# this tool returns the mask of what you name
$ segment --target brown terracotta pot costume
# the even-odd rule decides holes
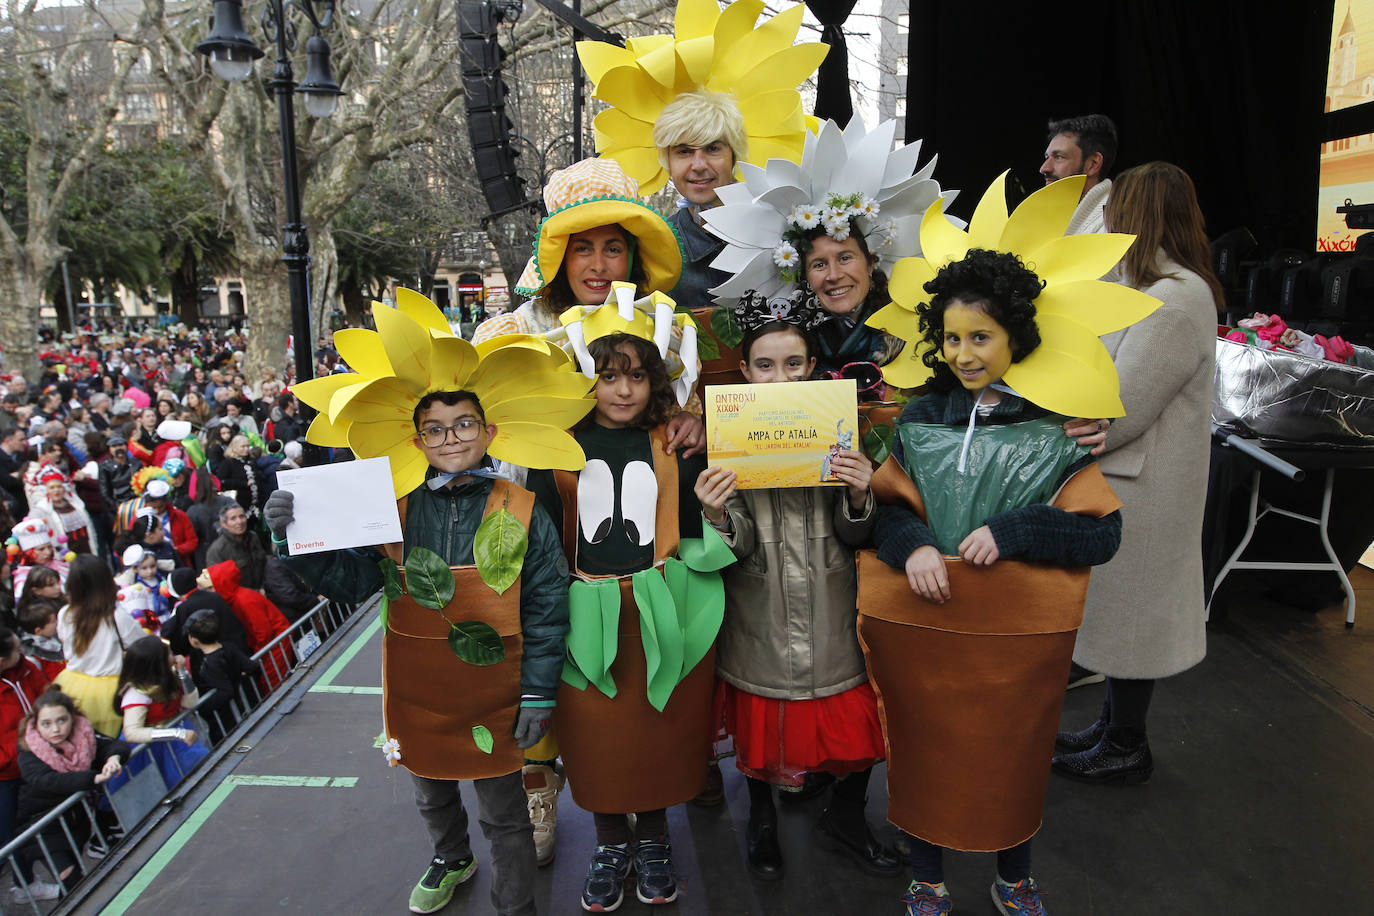
[[[522,649],[519,577],[501,596],[483,582],[474,566],[450,567],[455,583],[454,596],[441,612],[419,604],[408,594],[389,602],[383,644],[384,719],[386,734],[400,743],[401,764],[413,773],[430,779],[465,780],[507,775],[522,769],[525,755],[512,738],[519,708]],[[450,649],[448,639],[451,624],[474,620],[490,624],[502,638],[506,659],[492,666],[478,666],[462,661]],[[503,508],[514,514],[528,532],[534,495],[498,478],[489,496],[483,517]],[[484,726],[494,739],[491,754],[482,751],[473,738],[473,727]],[[384,546],[387,557],[404,570],[401,542]],[[397,502],[403,527],[405,518],[405,498]]]
[[[714,680],[715,653],[713,647],[674,690],[661,713],[647,699],[647,668],[640,632],[640,617],[629,576],[619,577],[621,602],[616,657],[609,670],[617,688],[613,699],[592,685],[580,690],[564,682],[559,687],[554,723],[573,798],[583,809],[606,814],[648,811],[682,803],[696,796],[703,787],[711,743],[710,711]],[[679,539],[677,460],[665,451],[666,438],[661,427],[651,431],[654,470],[657,481],[655,563],[676,553]],[[577,474],[556,470],[555,477],[563,504],[563,539],[571,568],[576,569],[577,523]]]
[[[878,701],[888,753],[889,820],[910,834],[937,845],[971,852],[1007,849],[1032,837],[1039,829],[1068,670],[1090,571],[1001,559],[989,567],[974,567],[957,558],[946,559],[951,599],[941,606],[913,595],[904,572],[885,565],[872,550],[859,553],[858,632]],[[1121,506],[1095,464],[1070,477],[1051,504],[1067,511],[1103,518]],[[880,502],[906,504],[924,519],[924,505],[912,481],[891,458],[875,473],[871,487]]]

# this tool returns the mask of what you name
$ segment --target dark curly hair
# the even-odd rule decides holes
[[[944,314],[947,307],[954,302],[981,305],[986,314],[1004,328],[1009,335],[1013,362],[1020,362],[1039,345],[1041,340],[1035,320],[1035,301],[1045,284],[1017,255],[982,249],[970,249],[964,259],[945,265],[923,289],[932,296],[930,300],[917,306],[922,341],[931,347],[923,356],[923,362],[935,372],[931,385],[939,392],[959,387],[959,382],[943,358]]]
[[[635,425],[648,430],[665,423],[671,418],[676,403],[667,367],[654,342],[628,334],[619,333],[605,336],[591,342],[588,347],[598,374],[608,368],[621,372],[630,371],[631,358],[618,348],[627,344],[639,358],[641,368],[647,373],[650,385],[650,397],[644,411],[637,419]],[[595,409],[578,425],[583,426],[594,422]]]

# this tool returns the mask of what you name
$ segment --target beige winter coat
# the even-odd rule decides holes
[[[875,503],[871,492],[861,515],[851,515],[846,486],[739,491],[726,503],[733,531],[722,535],[740,559],[721,572],[725,583],[725,614],[716,649],[717,675],[735,687],[759,696],[793,700],[814,699],[834,695],[868,681],[856,630],[857,575],[854,549],[866,541],[873,526]]]
[[[1139,323],[1103,338],[1118,368],[1126,416],[1112,423],[1100,467],[1124,504],[1122,546],[1112,561],[1093,570],[1082,627],[1077,638],[1074,660],[1093,671],[1120,678],[1158,678],[1176,674],[1198,663],[1205,654],[1204,604],[1201,536],[1209,463],[1209,436],[1215,359],[1216,311],[1210,289],[1200,277],[1168,260],[1161,251],[1157,259],[1166,278],[1143,290],[1164,302],[1161,308]]]

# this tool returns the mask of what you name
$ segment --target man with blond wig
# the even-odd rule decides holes
[[[681,237],[685,264],[681,278],[670,294],[677,303],[696,308],[710,305],[712,300],[707,290],[729,279],[730,273],[709,266],[725,244],[705,230],[700,211],[720,204],[717,189],[735,181],[735,164],[747,156],[747,137],[744,120],[732,94],[699,90],[683,93],[666,105],[654,123],[653,140],[660,160],[681,197],[677,210],[669,219]]]

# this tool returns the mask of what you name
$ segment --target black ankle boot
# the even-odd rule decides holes
[[[1057,732],[1055,742],[1055,755],[1061,755],[1076,753],[1088,750],[1094,747],[1098,744],[1107,725],[1109,717],[1109,704],[1105,699],[1098,720],[1079,732]]]
[[[780,880],[783,876],[783,861],[777,834],[777,820],[775,812],[769,812],[770,816],[765,815],[755,816],[751,813],[747,837],[747,860],[749,871],[754,877],[765,880]]]
[[[895,853],[879,842],[873,834],[865,816],[863,805],[857,805],[832,795],[830,807],[825,810],[817,823],[817,828],[826,846],[833,850],[846,853],[864,870],[876,875],[887,876],[896,875],[900,869],[900,862]]]
[[[1054,757],[1052,764],[1053,771],[1062,776],[1079,781],[1106,784],[1138,784],[1147,782],[1152,774],[1152,757],[1144,730],[1119,727],[1107,727],[1097,745],[1087,750]]]

